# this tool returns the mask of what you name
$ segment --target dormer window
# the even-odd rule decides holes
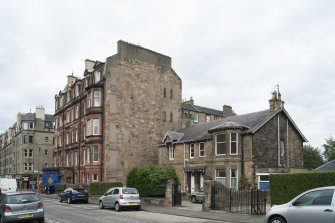
[[[169,144],[169,160],[174,160],[174,148],[172,144]]]
[[[95,71],[94,74],[94,82],[96,83],[100,82],[101,78],[101,74],[100,71]]]

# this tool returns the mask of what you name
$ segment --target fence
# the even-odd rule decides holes
[[[269,200],[269,191],[261,191],[255,188],[248,190],[239,190],[227,188],[223,185],[219,183],[214,183],[211,187],[211,209],[214,210],[224,210],[224,211],[240,213],[256,215],[262,215],[266,213],[266,207]]]

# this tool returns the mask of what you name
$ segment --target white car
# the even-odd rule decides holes
[[[265,216],[264,223],[334,223],[335,215],[335,203],[334,194],[335,186],[328,187],[324,187],[312,189],[305,192],[299,195],[286,204],[273,206]]]
[[[132,208],[139,210],[141,209],[141,203],[140,196],[137,189],[136,188],[122,187],[113,187],[115,188],[111,188],[99,198],[99,207],[102,209],[106,207],[110,207],[115,209],[115,211],[120,211],[121,209]]]
[[[191,194],[191,202],[195,203],[199,202],[202,202],[204,197],[204,192],[202,187],[200,190],[201,191],[193,192]]]

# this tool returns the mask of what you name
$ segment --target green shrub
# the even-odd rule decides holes
[[[89,188],[89,194],[92,195],[101,195],[106,192],[109,188],[116,187],[121,187],[124,185],[120,182],[91,182]]]
[[[59,183],[57,184],[56,185],[56,190],[57,192],[61,192],[65,190],[66,189],[68,184],[64,183]]]
[[[307,173],[282,174],[270,174],[270,186],[271,204],[281,204],[286,203],[301,193],[307,190],[319,187],[327,186],[331,186],[335,185],[335,172],[311,172]]]
[[[148,165],[144,166],[138,166],[134,168],[128,173],[127,178],[127,186],[137,188],[142,196],[146,197],[151,196],[161,197],[165,195],[167,183],[169,179],[173,179],[176,184],[178,184],[179,180],[176,174],[175,169],[171,166],[155,166]]]

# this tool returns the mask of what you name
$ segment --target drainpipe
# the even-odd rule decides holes
[[[245,171],[244,170],[244,146],[243,139],[243,135],[241,135],[241,157],[242,155],[241,160],[241,175],[243,176]]]

